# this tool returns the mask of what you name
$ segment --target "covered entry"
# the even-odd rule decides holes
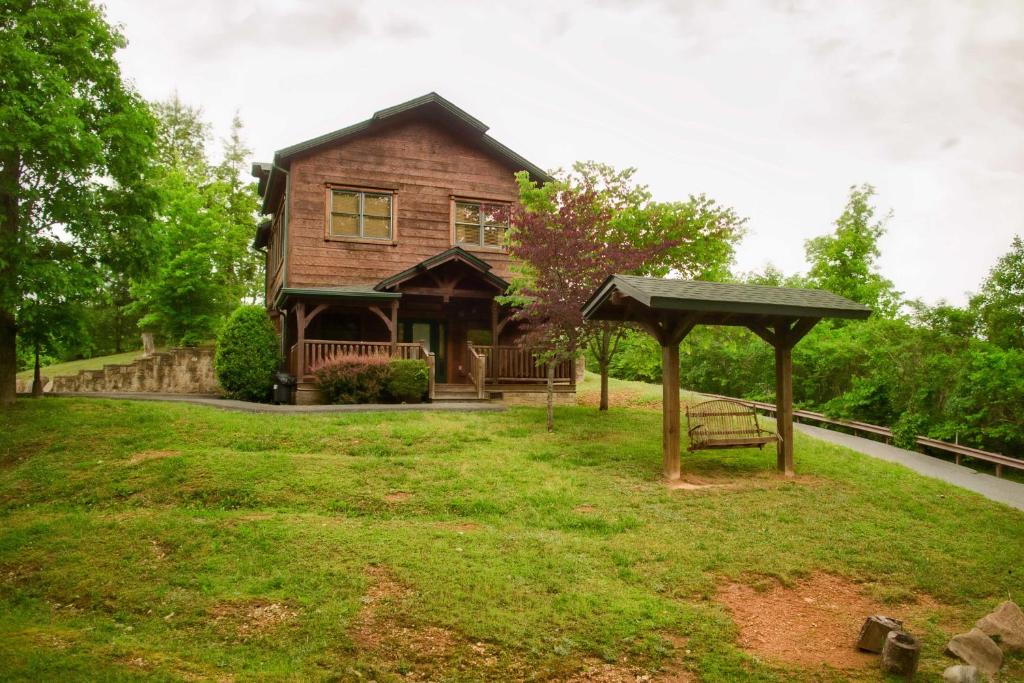
[[[583,307],[584,319],[634,323],[654,336],[662,348],[663,386],[663,460],[665,477],[672,481],[680,478],[680,425],[679,344],[697,324],[745,326],[775,348],[775,359],[778,471],[793,475],[792,348],[823,318],[865,319],[872,313],[868,307],[826,291],[741,284],[650,278],[626,275],[611,275],[594,293]]]

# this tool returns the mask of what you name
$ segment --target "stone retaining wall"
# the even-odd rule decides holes
[[[120,392],[135,392],[213,394],[220,393],[213,366],[215,349],[211,347],[175,348],[139,359],[129,364],[105,365],[101,370],[82,370],[77,375],[56,377],[46,387],[46,391],[55,393]]]

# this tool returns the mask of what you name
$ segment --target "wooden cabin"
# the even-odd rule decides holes
[[[288,371],[300,381],[296,402],[316,402],[313,372],[319,363],[339,352],[424,359],[432,369],[431,398],[497,398],[526,401],[542,392],[546,373],[531,350],[518,344],[519,332],[511,310],[494,299],[507,290],[512,262],[504,245],[508,226],[497,209],[517,201],[516,172],[526,171],[540,183],[550,179],[543,171],[487,134],[488,126],[433,92],[425,96],[374,113],[369,119],[277,151],[271,163],[252,164],[267,219],[258,228],[254,246],[266,253],[266,303],[279,332]],[[555,369],[563,399],[574,395],[574,371],[568,362]]]

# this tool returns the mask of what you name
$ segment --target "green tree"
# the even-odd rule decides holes
[[[86,0],[9,0],[0,6],[0,162],[0,405],[14,402],[19,312],[26,312],[25,299],[51,300],[56,285],[34,276],[30,270],[50,257],[90,264],[115,252],[125,259],[131,258],[133,246],[144,240],[145,217],[152,209],[151,197],[145,190],[155,126],[148,108],[134,90],[123,81],[114,52],[126,44],[121,34],[107,23],[101,9]],[[69,249],[55,249],[58,243]]]
[[[880,219],[875,219],[875,209],[871,202],[876,190],[869,184],[851,187],[847,205],[835,224],[835,232],[807,240],[805,247],[807,259],[810,265],[807,280],[810,286],[830,291],[871,307],[877,315],[892,317],[897,313],[900,303],[900,293],[894,290],[893,283],[879,274],[876,261],[880,254],[878,243],[885,232],[885,225],[892,215],[891,211]]]
[[[258,254],[250,247],[259,204],[254,184],[240,180],[245,157],[250,153],[241,140],[241,120],[236,116],[224,148],[224,160],[218,165],[210,164],[207,151],[209,127],[202,119],[202,110],[184,105],[176,98],[154,105],[159,120],[159,166],[154,185],[162,200],[160,213],[154,222],[155,270],[148,276],[137,280],[131,290],[135,300],[128,310],[140,316],[139,325],[158,334],[171,343],[193,344],[212,339],[226,316],[244,300],[256,300],[263,284]]]
[[[1011,250],[999,259],[982,284],[980,293],[972,298],[971,307],[977,312],[986,338],[1003,348],[1024,349],[1024,242],[1019,235],[1012,239]]]

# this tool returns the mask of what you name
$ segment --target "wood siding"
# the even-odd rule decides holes
[[[453,246],[451,215],[453,196],[511,202],[517,195],[514,169],[439,124],[424,120],[413,120],[382,127],[291,161],[290,174],[287,287],[310,287],[376,283]],[[329,185],[387,189],[394,192],[394,242],[360,242],[327,240],[325,223]],[[493,265],[494,273],[506,279],[511,276],[508,257],[504,252],[468,247],[469,251]]]

